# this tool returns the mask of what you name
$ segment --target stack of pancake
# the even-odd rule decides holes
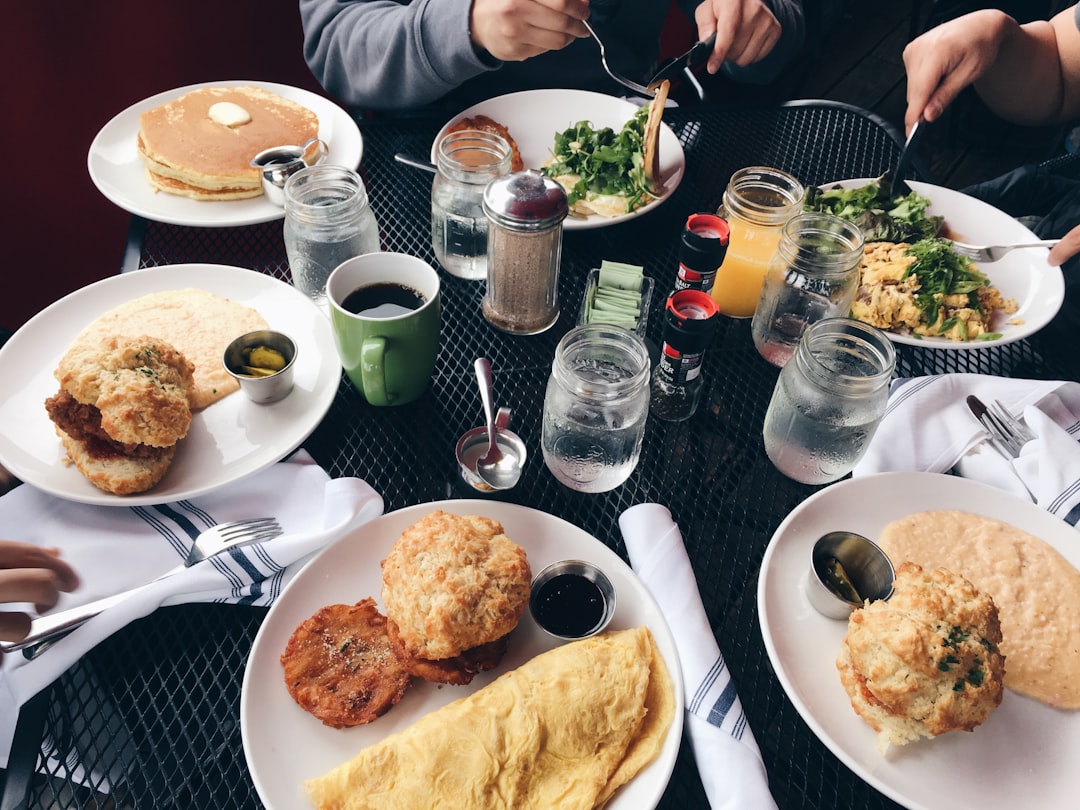
[[[139,155],[146,168],[149,182],[160,191],[201,200],[235,200],[260,196],[263,192],[260,169],[251,166],[251,159],[267,148],[289,145],[303,145],[318,135],[319,123],[315,113],[299,104],[263,88],[248,86],[208,87],[192,91],[141,114],[137,146]]]

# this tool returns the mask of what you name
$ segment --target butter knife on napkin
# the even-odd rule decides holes
[[[777,808],[768,788],[767,774],[754,737],[743,713],[734,683],[709,624],[680,531],[667,508],[657,503],[642,503],[629,508],[618,518],[631,565],[656,599],[672,631],[681,662],[687,699],[685,724],[705,790],[713,809],[750,810]]]

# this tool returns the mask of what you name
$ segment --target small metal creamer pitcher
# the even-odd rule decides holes
[[[272,203],[281,207],[285,205],[284,187],[289,177],[307,167],[318,165],[326,159],[328,152],[328,145],[322,140],[314,136],[301,146],[287,145],[268,148],[255,155],[250,165],[261,170],[264,193]]]

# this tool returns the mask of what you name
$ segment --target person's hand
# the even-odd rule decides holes
[[[31,603],[39,613],[56,605],[60,593],[74,590],[79,584],[78,576],[68,564],[60,559],[56,550],[16,541],[0,540],[0,603]],[[25,638],[31,627],[31,617],[23,612],[4,610],[0,607],[0,640],[15,641]]]
[[[548,51],[562,49],[578,38],[588,36],[588,32],[581,21],[589,16],[588,0],[474,0],[470,14],[470,29],[474,44],[500,61],[522,61]]]
[[[994,65],[1010,26],[1015,27],[1015,21],[996,9],[986,9],[962,16],[931,29],[910,42],[902,52],[907,76],[907,107],[904,127],[909,131],[918,120],[933,121],[942,115],[945,109],[963,89],[977,80]]]
[[[709,74],[716,74],[725,61],[730,61],[741,67],[760,61],[771,52],[782,34],[782,27],[769,8],[760,0],[705,0],[696,9],[695,15],[699,40],[705,40],[715,31],[717,35],[713,51],[708,59],[706,68]]]
[[[1066,234],[1058,244],[1051,249],[1048,258],[1048,263],[1052,266],[1059,266],[1072,257],[1080,253],[1080,225],[1077,225]]]

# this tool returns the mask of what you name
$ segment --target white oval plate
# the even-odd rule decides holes
[[[362,137],[355,121],[345,110],[327,99],[309,91],[286,85],[256,81],[216,81],[186,86],[154,95],[129,107],[110,120],[96,135],[89,149],[87,164],[91,179],[106,198],[130,213],[164,223],[200,227],[220,227],[250,225],[284,218],[284,210],[263,196],[235,201],[202,201],[156,191],[147,180],[144,167],[138,155],[136,142],[140,127],[139,114],[201,87],[250,85],[261,87],[301,104],[317,114],[319,121],[319,136],[328,146],[327,163],[355,168],[360,165],[363,151]]]
[[[108,278],[74,292],[47,307],[20,328],[0,350],[0,379],[6,380],[0,396],[0,462],[22,481],[63,499],[106,506],[135,506],[172,502],[198,496],[256,472],[285,457],[302,443],[326,414],[337,392],[342,373],[328,318],[307,296],[288,284],[253,270],[222,265],[184,264],[144,269]],[[298,347],[294,389],[283,401],[259,406],[238,391],[194,414],[189,434],[181,441],[167,475],[150,491],[122,497],[97,489],[74,468],[63,463],[65,454],[43,403],[59,389],[53,372],[74,337],[98,315],[129,300],[153,292],[191,287],[200,288],[255,308],[272,327],[291,336]]]
[[[638,106],[624,99],[595,92],[564,89],[542,89],[513,93],[486,100],[470,107],[455,116],[443,126],[433,141],[430,157],[432,164],[437,161],[436,147],[451,125],[465,116],[483,114],[506,126],[517,144],[526,168],[539,169],[551,156],[556,134],[582,120],[590,121],[594,128],[609,127],[617,132],[639,110]],[[685,170],[685,156],[678,138],[666,124],[662,124],[659,149],[662,195],[634,212],[614,217],[606,217],[594,214],[583,218],[567,218],[564,222],[564,230],[600,228],[620,223],[638,217],[659,206],[673,194],[683,177]]]
[[[296,704],[286,689],[280,656],[296,627],[323,606],[336,603],[351,604],[370,596],[381,602],[381,562],[404,529],[435,509],[458,514],[480,514],[502,522],[507,535],[525,549],[534,575],[550,563],[569,558],[591,561],[606,571],[616,590],[616,610],[608,629],[649,626],[675,683],[676,714],[659,756],[616,793],[606,808],[613,810],[648,810],[658,804],[673,770],[682,737],[684,687],[674,640],[656,601],[630,567],[612,550],[578,527],[552,515],[515,504],[482,500],[456,500],[421,504],[390,513],[360,527],[323,551],[299,572],[271,608],[254,641],[243,679],[240,713],[244,753],[259,795],[269,810],[288,810],[309,805],[301,781],[319,776],[392,733],[404,730],[425,714],[486,685],[500,675],[559,643],[538,628],[528,611],[511,636],[506,657],[494,671],[478,675],[469,686],[444,686],[417,680],[393,709],[369,724],[346,729],[331,729]]]
[[[1016,299],[1019,310],[1006,318],[1019,320],[1023,323],[994,322],[993,329],[1003,335],[999,339],[961,342],[941,337],[921,337],[890,332],[885,333],[896,343],[933,349],[962,350],[987,348],[1024,339],[1040,330],[1056,315],[1064,300],[1064,279],[1060,268],[1048,265],[1046,259],[1049,252],[1045,247],[1014,251],[998,261],[978,265],[1004,297]],[[932,201],[927,213],[943,216],[950,233],[958,240],[972,244],[989,245],[1038,241],[1038,237],[1013,217],[982,201],[955,190],[919,181],[908,181],[910,188]],[[835,186],[855,188],[875,181],[871,177],[821,184],[823,190]]]
[[[1074,528],[1033,504],[985,484],[954,476],[916,472],[896,472],[851,479],[824,488],[799,505],[777,528],[763,557],[758,586],[759,620],[768,654],[786,694],[814,733],[844,764],[876,789],[912,810],[948,810],[959,807],[1074,808],[1080,787],[1080,775],[1073,760],[1080,747],[1080,712],[1055,709],[1007,689],[1001,704],[973,733],[955,732],[891,748],[885,757],[879,753],[874,730],[854,712],[836,670],[835,659],[846,631],[846,621],[825,618],[811,606],[803,588],[814,541],[829,530],[849,530],[877,540],[886,524],[912,513],[938,509],[964,510],[1004,521],[1044,540],[1080,568],[1080,536]]]

